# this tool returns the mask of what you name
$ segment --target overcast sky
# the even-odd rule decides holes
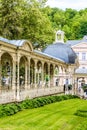
[[[87,0],[48,0],[47,5],[49,5],[51,7],[57,7],[63,9],[70,8],[78,10],[87,8]]]

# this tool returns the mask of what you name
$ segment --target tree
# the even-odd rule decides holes
[[[30,4],[28,2],[27,8],[23,9],[25,10],[24,13],[22,23],[23,27],[23,31],[22,38],[29,39],[33,44],[38,43],[38,47],[42,46],[43,47],[47,45],[48,44],[53,42],[53,37],[54,33],[52,28],[51,23],[48,17],[43,13],[41,7],[40,9],[38,8],[37,7],[38,4],[34,3]]]
[[[80,39],[85,35],[87,35],[87,18],[86,20],[87,15],[87,11],[83,13],[82,12],[78,13],[73,19],[72,22],[71,29],[73,33],[72,34],[72,39]]]
[[[16,39],[20,38],[20,35],[22,30],[21,25],[21,21],[20,23],[21,19],[22,11],[20,7],[21,7],[21,5],[22,1],[20,0],[1,0],[0,3],[0,35],[6,38],[12,39]]]
[[[72,35],[71,29],[66,23],[63,27],[63,31],[65,32],[65,41],[71,39],[71,33]]]
[[[63,27],[65,23],[65,19],[64,12],[61,10],[57,10],[57,11],[54,15],[53,20],[56,22],[57,28],[61,25],[61,27]]]

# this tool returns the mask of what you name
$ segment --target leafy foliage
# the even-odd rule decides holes
[[[21,23],[20,23],[22,12],[21,14],[20,4],[20,0],[9,0],[11,1],[7,0],[1,0],[0,3],[0,34],[4,37],[8,38],[13,39],[19,38],[21,33]]]
[[[58,102],[64,100],[76,98],[79,98],[75,95],[64,95],[60,96],[51,96],[43,97],[32,99],[31,100],[27,99],[19,103],[13,103],[5,105],[0,105],[0,117],[13,115],[13,114],[17,113],[17,112],[25,109],[29,109],[41,107],[47,104],[52,104],[50,103]]]
[[[77,11],[73,9],[67,9],[64,11],[58,8],[51,8],[48,6],[46,6],[46,2],[47,0],[6,0],[0,0],[0,35],[6,38],[11,39],[27,39],[31,41],[33,45],[36,45],[37,42],[37,46],[34,47],[37,48],[43,48],[54,41],[55,36],[55,31],[57,31],[59,29],[64,30],[65,34],[65,41],[68,39],[80,39],[85,35],[87,34],[87,18],[86,20],[87,14],[87,9]]]
[[[86,90],[87,88],[87,84],[84,84],[82,87],[83,90]]]

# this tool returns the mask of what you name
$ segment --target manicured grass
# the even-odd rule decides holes
[[[67,100],[56,103],[50,104],[43,107],[32,109],[25,110],[18,113],[12,116],[11,116],[0,118],[0,130],[87,130],[87,118],[85,117],[76,116],[75,114],[74,114],[77,110],[87,108],[87,100],[75,99],[69,99],[71,100]]]

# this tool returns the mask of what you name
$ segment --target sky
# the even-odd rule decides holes
[[[47,2],[47,6],[48,5],[51,7],[56,7],[60,8],[64,10],[67,8],[71,8],[74,9],[79,10],[87,8],[87,0],[48,0]]]

